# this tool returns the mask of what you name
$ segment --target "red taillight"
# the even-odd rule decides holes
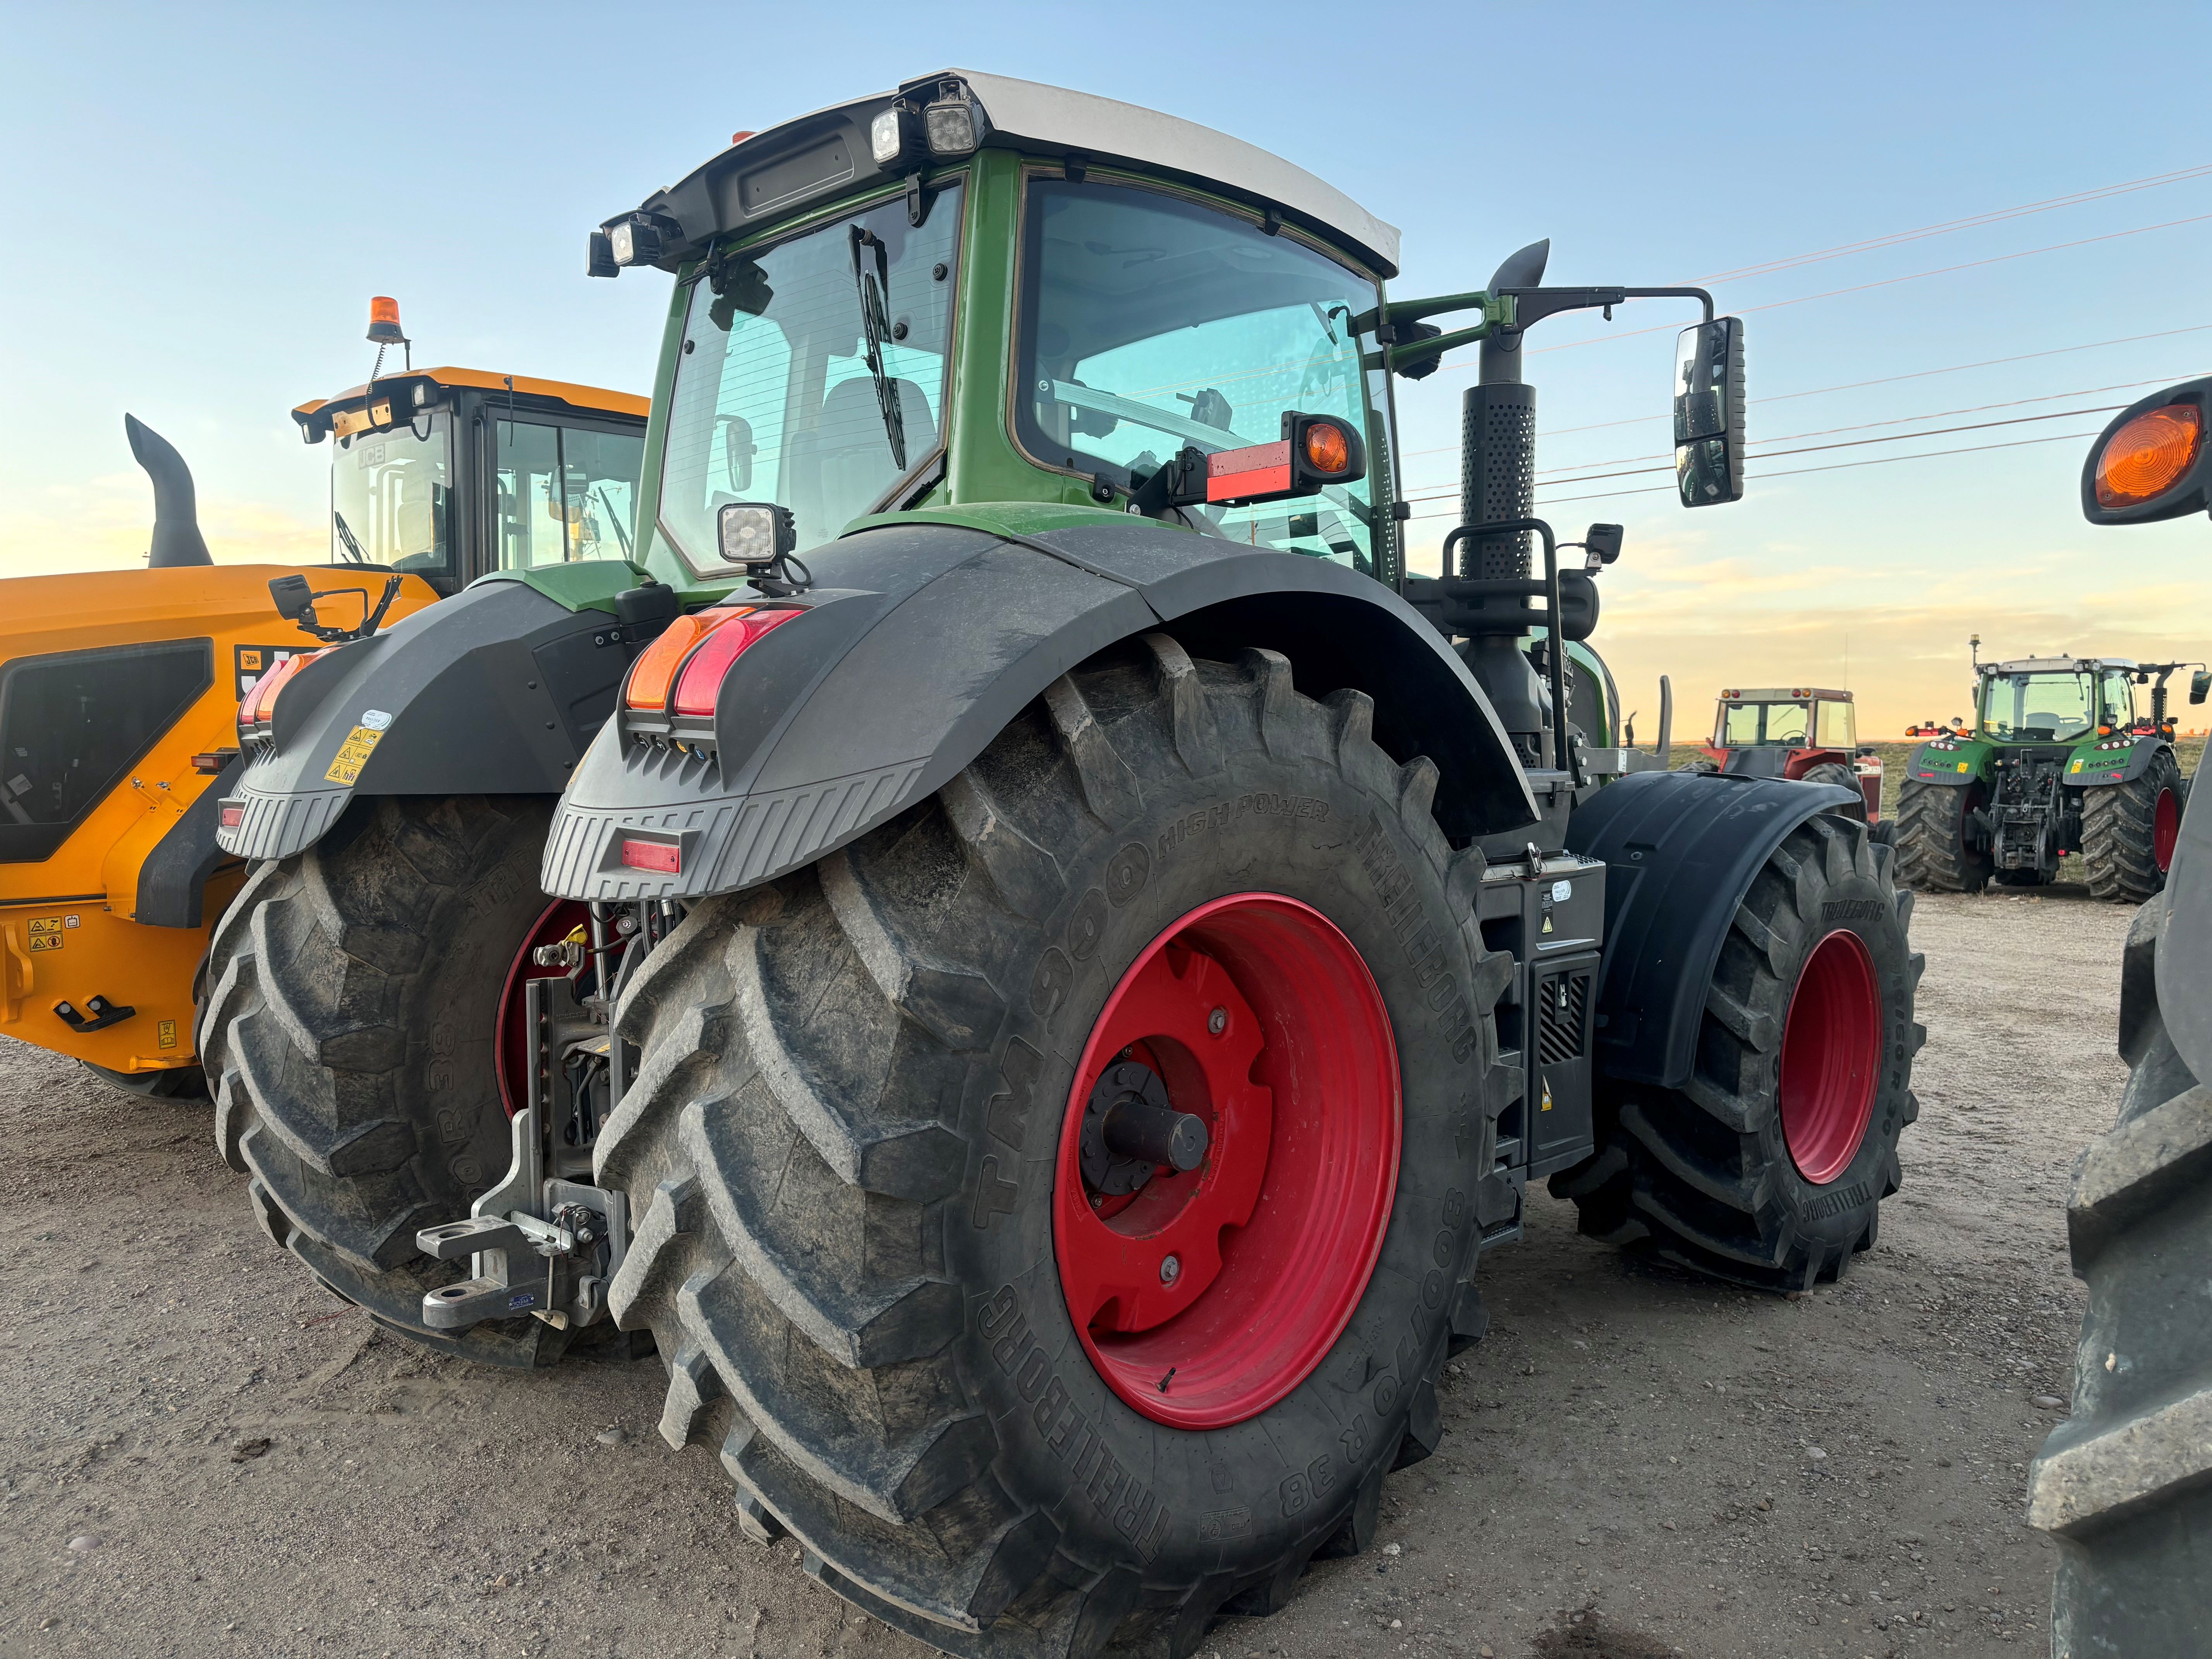
[[[770,630],[802,613],[797,609],[753,610],[712,633],[693,651],[684,665],[674,694],[674,713],[684,715],[712,715],[722,680],[739,654]]]
[[[729,607],[679,616],[645,648],[634,664],[624,693],[624,703],[632,709],[660,710],[666,707],[671,684],[685,655],[698,641],[730,622],[749,614],[748,607]]]
[[[242,733],[257,729],[266,730],[272,718],[274,703],[286,685],[307,663],[327,653],[327,650],[291,655],[276,662],[256,681],[240,708],[238,726]]]
[[[244,810],[242,804],[225,802],[219,805],[219,828],[228,829],[239,827],[242,823]]]
[[[622,843],[621,863],[625,867],[672,874],[680,872],[681,859],[680,848],[675,844],[625,838]]]

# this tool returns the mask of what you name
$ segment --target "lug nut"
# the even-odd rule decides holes
[[[1180,1275],[1180,1261],[1177,1256],[1171,1254],[1164,1258],[1160,1265],[1159,1276],[1164,1285],[1173,1285]]]
[[[1228,1022],[1228,1014],[1225,1007],[1216,1006],[1210,1013],[1207,1024],[1209,1033],[1218,1037],[1225,1030]]]

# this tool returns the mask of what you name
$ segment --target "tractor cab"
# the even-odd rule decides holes
[[[333,565],[374,566],[417,575],[446,595],[488,574],[631,556],[648,402],[629,393],[489,371],[443,367],[380,376],[335,397],[302,404],[292,414],[307,444],[331,443],[330,531]]]
[[[1869,823],[1878,817],[1882,779],[1882,764],[1877,753],[1857,744],[1854,697],[1850,690],[1801,687],[1784,689],[1727,689],[1720,692],[1711,742],[1703,747],[1707,769],[1738,775],[1847,783],[1861,791]]]
[[[1978,665],[1976,736],[1983,742],[2001,744],[2072,744],[2103,727],[2103,735],[2131,729],[2137,721],[2133,688],[2138,665],[2132,660],[2116,659],[2029,659]]]

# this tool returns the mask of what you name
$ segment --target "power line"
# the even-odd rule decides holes
[[[2162,174],[2071,193],[2008,209],[1996,210],[1905,231],[1871,238],[1809,253],[1771,260],[1696,278],[1696,285],[1707,286],[1750,278],[1864,252],[1875,251],[1911,241],[2100,200],[2172,183],[2182,182],[2212,173],[2212,166],[2200,165]]]
[[[1952,366],[1886,375],[1869,380],[1753,398],[1748,401],[1757,405],[1891,384],[2057,356],[2212,330],[2212,323],[2103,341],[2093,342]],[[1664,414],[1642,415],[1572,428],[1550,429],[1538,434],[1540,440],[1669,418]],[[1404,459],[1458,452],[1461,446],[1456,444],[1405,453]]]
[[[2028,258],[2212,220],[2212,213],[2186,217],[2008,253],[1763,304],[1736,308],[1735,315],[1786,307]],[[1545,355],[1673,330],[1675,325],[1657,325],[1643,329],[1617,331],[1547,347],[1524,349],[1524,356]],[[1463,369],[1477,366],[1480,358],[1441,363],[1439,368]]]
[[[2098,436],[2094,431],[2076,434],[2051,434],[2041,437],[1905,455],[1879,458],[1754,475],[1759,479],[1773,478],[2025,447]],[[1674,495],[1678,492],[1665,486],[1605,492],[1558,498],[1538,503],[1539,507],[1553,507],[1576,501],[1649,495]],[[1413,515],[1413,521],[1451,516],[1449,512]]]

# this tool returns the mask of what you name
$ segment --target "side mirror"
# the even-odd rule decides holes
[[[2203,704],[2212,693],[2212,672],[2199,670],[2192,674],[2188,699],[2191,704]]]
[[[1683,506],[1692,507],[1735,501],[1743,496],[1746,390],[1742,323],[1740,318],[1724,317],[1683,331],[1679,337],[1674,410],[1678,485]]]
[[[1586,532],[1583,543],[1591,568],[1613,563],[1620,556],[1624,538],[1624,527],[1618,524],[1592,524]]]
[[[2106,428],[2085,462],[2081,487],[2084,515],[2092,524],[2115,525],[2156,521],[2206,510],[2212,503],[2212,447],[2205,442],[2209,399],[2212,399],[2212,377],[2171,386],[2127,408]]]

